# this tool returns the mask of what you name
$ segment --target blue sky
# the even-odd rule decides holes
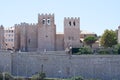
[[[117,29],[120,24],[120,8],[119,3],[120,5],[120,0],[0,0],[0,24],[1,24],[6,27],[10,27],[14,25],[14,24],[18,24],[22,22],[33,23],[37,23],[38,17],[38,13],[54,13],[55,17],[55,21],[57,28],[57,32],[63,32],[63,23],[64,17],[80,17],[80,29],[82,30],[86,30],[90,32],[94,32],[100,35],[104,32],[105,29],[113,29],[113,30]]]

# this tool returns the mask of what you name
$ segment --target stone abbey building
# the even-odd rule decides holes
[[[61,51],[65,50],[65,49],[70,47],[70,46],[75,48],[80,47],[80,19],[78,18],[73,18],[73,17],[71,18],[67,17],[69,18],[64,18],[64,34],[57,34],[56,31],[56,27],[54,18],[54,14],[38,14],[38,23],[36,24],[31,24],[25,23],[17,24],[13,27],[15,27],[15,30],[14,47],[16,50],[27,51]]]

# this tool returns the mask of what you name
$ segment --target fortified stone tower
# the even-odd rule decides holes
[[[42,15],[38,14],[38,51],[54,51],[55,49],[55,45],[56,37],[55,39],[56,33],[56,26],[54,22],[54,14],[50,15],[52,14],[40,14]]]
[[[118,43],[120,43],[120,26],[118,26],[118,35],[117,33],[118,37]]]
[[[1,24],[0,29],[0,49],[4,49],[6,45],[4,43],[4,28]]]
[[[73,18],[64,18],[64,45],[65,49],[70,47],[70,46],[74,48],[76,48],[80,47],[80,19],[79,18],[75,18],[71,17]]]
[[[20,50],[23,51],[27,51],[27,27],[30,25],[26,23],[21,23],[20,38]]]

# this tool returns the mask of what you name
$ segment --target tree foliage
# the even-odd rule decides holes
[[[116,54],[120,54],[120,44],[116,44],[118,45],[113,46],[113,53]]]
[[[85,80],[83,77],[79,76],[75,77],[73,77],[70,79],[68,80]]]
[[[79,50],[78,54],[77,52],[78,55],[83,54],[92,54],[92,52],[91,48],[87,47],[81,47]]]
[[[42,72],[38,73],[38,74],[33,76],[31,80],[44,80],[46,76],[46,74]]]
[[[108,48],[106,47],[111,47],[116,44],[117,44],[117,35],[115,31],[111,30],[105,30],[102,36],[101,35],[101,39],[100,42],[101,46]]]
[[[85,38],[84,41],[85,43],[91,47],[92,47],[92,44],[96,42],[95,41],[98,39],[93,36],[89,36]]]

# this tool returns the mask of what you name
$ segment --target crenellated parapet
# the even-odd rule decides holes
[[[44,17],[49,16],[50,17],[54,17],[54,14],[45,14],[41,13],[43,14],[38,14],[38,18],[42,16]]]
[[[77,17],[64,17],[65,20],[79,20],[81,18]]]
[[[69,27],[79,27],[80,25],[80,18],[78,17],[65,17],[64,20],[64,26]]]
[[[38,24],[43,25],[41,26],[54,25],[54,14],[38,14]]]

